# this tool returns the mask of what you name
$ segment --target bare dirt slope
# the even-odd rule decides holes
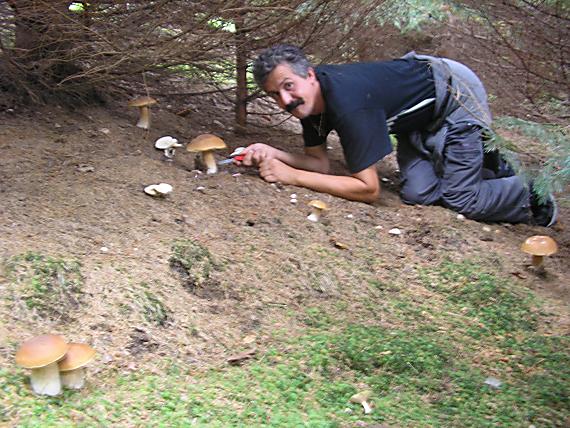
[[[300,188],[272,185],[261,180],[254,170],[233,166],[223,167],[218,175],[205,175],[194,170],[194,155],[180,148],[170,163],[152,146],[157,137],[171,135],[186,143],[199,133],[212,132],[224,138],[229,147],[218,159],[237,147],[260,141],[300,151],[300,137],[283,129],[254,128],[238,137],[230,128],[232,115],[228,108],[206,100],[183,117],[174,113],[180,110],[163,102],[153,112],[153,127],[148,133],[135,127],[137,113],[120,105],[73,110],[50,106],[36,111],[0,110],[0,257],[5,261],[26,252],[79,260],[84,281],[81,298],[64,317],[42,316],[26,306],[2,276],[0,318],[0,366],[12,366],[15,345],[28,337],[47,332],[62,333],[70,340],[92,343],[103,356],[95,364],[98,371],[110,368],[129,369],[151,363],[155,356],[177,359],[199,367],[221,363],[250,343],[266,346],[273,328],[288,328],[294,335],[305,307],[334,304],[340,298],[354,305],[362,305],[369,287],[355,272],[365,272],[384,284],[398,283],[416,288],[419,268],[434,266],[446,258],[459,259],[472,257],[511,276],[514,282],[537,291],[558,314],[558,331],[568,333],[568,303],[570,299],[570,233],[562,226],[551,230],[523,225],[489,225],[456,218],[456,214],[439,207],[409,207],[400,204],[396,166],[392,157],[378,164],[380,175],[385,178],[383,198],[375,205],[350,202]],[[197,243],[209,252],[214,268],[209,280],[197,287],[187,283],[169,263],[175,241],[182,239]],[[528,269],[529,258],[518,250],[522,241],[531,234],[549,234],[559,242],[560,252],[548,260],[547,276],[539,276]],[[331,208],[323,222],[309,223],[306,202],[316,197],[326,201]],[[163,182],[174,185],[174,192],[164,199],[155,199],[142,192],[146,185]],[[332,141],[333,172],[345,173],[340,146]],[[561,224],[568,223],[570,209],[562,207]],[[392,228],[400,228],[401,236],[388,233]],[[298,204],[291,203],[291,194],[298,196]]]

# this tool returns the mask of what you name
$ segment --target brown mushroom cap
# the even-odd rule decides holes
[[[143,107],[153,105],[157,103],[157,102],[158,101],[151,97],[147,96],[142,96],[144,97],[139,97],[133,100],[129,101],[128,106],[131,107]]]
[[[328,205],[324,202],[319,200],[312,200],[307,204],[311,207],[313,207],[322,210],[326,210],[328,209]]]
[[[76,343],[70,343],[69,348],[63,359],[59,363],[59,368],[60,372],[63,372],[77,369],[82,367],[89,363],[94,357],[96,353],[95,349],[86,344]]]
[[[67,351],[69,346],[61,336],[53,335],[42,335],[31,339],[23,343],[18,350],[15,357],[17,364],[23,367],[31,369],[43,367],[53,363],[63,358]]]
[[[368,390],[366,390],[361,392],[357,393],[350,397],[350,402],[355,403],[361,404],[364,401],[368,401],[372,395],[372,391]]]
[[[535,256],[549,256],[556,253],[559,250],[556,243],[551,237],[538,235],[527,238],[521,247],[522,251]]]
[[[222,149],[227,147],[222,139],[212,134],[202,134],[192,140],[186,147],[187,151],[192,152],[200,152],[212,150],[217,149]]]

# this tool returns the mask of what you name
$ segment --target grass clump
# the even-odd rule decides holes
[[[23,303],[25,307],[43,317],[54,319],[66,320],[70,318],[70,312],[79,306],[81,297],[84,278],[81,272],[81,265],[78,261],[44,255],[39,253],[29,252],[10,258],[6,263],[6,269],[7,277],[13,285],[13,300]]]
[[[145,320],[150,323],[160,326],[165,326],[170,316],[168,310],[159,297],[150,291],[144,289],[144,291],[136,295],[134,299],[136,302]],[[141,284],[146,287],[145,283]]]
[[[372,373],[376,369],[381,368],[384,372],[396,375],[408,373],[420,375],[427,372],[433,376],[442,371],[449,359],[449,351],[434,334],[425,334],[420,331],[411,333],[403,330],[388,331],[382,328],[357,325],[348,326],[342,335],[335,342],[338,357],[353,369],[366,374]]]
[[[215,267],[215,264],[212,256],[208,249],[199,243],[191,240],[178,240],[173,244],[172,249],[173,253],[169,260],[170,266],[182,276],[184,286],[192,291],[198,287],[204,287],[210,282],[211,274]]]
[[[537,316],[533,307],[535,300],[530,293],[513,287],[509,282],[495,275],[484,272],[475,264],[468,262],[457,263],[449,262],[444,262],[437,271],[424,275],[424,280],[427,287],[445,296],[451,308],[476,321],[470,325],[469,334],[476,338],[482,335],[499,335],[515,330],[534,331],[537,327]]]

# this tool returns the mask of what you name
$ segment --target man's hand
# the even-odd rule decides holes
[[[268,145],[261,143],[257,143],[250,145],[240,154],[244,155],[243,161],[236,161],[235,163],[239,165],[242,164],[246,166],[258,166],[264,161],[275,159],[281,151]]]
[[[263,160],[259,165],[259,175],[265,180],[269,182],[277,182],[288,185],[295,185],[296,171],[298,171],[275,158],[271,159]]]

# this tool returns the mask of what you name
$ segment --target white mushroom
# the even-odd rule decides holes
[[[163,197],[167,195],[168,193],[172,192],[173,188],[170,184],[165,183],[162,183],[158,184],[153,184],[148,186],[144,188],[144,192],[151,196],[158,197]]]
[[[170,136],[165,136],[160,138],[155,141],[155,148],[159,149],[164,151],[164,155],[168,158],[172,158],[175,152],[175,148],[182,147],[182,144],[179,144],[177,139]]]

